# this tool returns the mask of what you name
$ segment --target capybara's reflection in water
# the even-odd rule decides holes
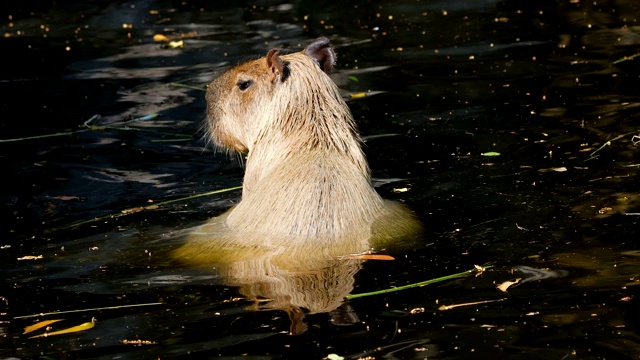
[[[275,49],[269,51],[265,57],[238,65],[224,72],[210,84],[207,93],[207,129],[212,143],[232,150],[248,153],[241,201],[227,212],[194,229],[174,255],[182,261],[195,265],[216,264],[229,284],[237,285],[247,297],[267,297],[272,300],[268,307],[288,309],[293,319],[300,307],[314,313],[334,310],[352,289],[353,276],[360,266],[356,260],[345,260],[344,256],[383,248],[403,239],[413,237],[421,231],[421,226],[410,210],[397,203],[382,199],[371,185],[370,172],[352,114],[335,84],[327,74],[335,68],[336,55],[327,38],[319,38],[300,52],[282,55]]]

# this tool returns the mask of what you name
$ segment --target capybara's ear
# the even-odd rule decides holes
[[[323,71],[326,73],[330,73],[335,67],[337,58],[336,54],[330,44],[328,38],[324,37],[320,37],[306,47],[304,51],[305,54],[315,60]]]
[[[271,49],[266,56],[266,61],[270,76],[271,83],[276,83],[279,78],[283,81],[285,77],[281,76],[285,73],[285,65],[279,55],[279,50],[275,49]]]

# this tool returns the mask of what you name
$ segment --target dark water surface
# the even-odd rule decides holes
[[[73,134],[0,143],[3,176],[0,239],[0,357],[88,359],[189,358],[320,359],[334,353],[348,359],[640,359],[640,235],[639,168],[640,60],[640,5],[638,1],[543,1],[443,1],[275,2],[141,1],[95,2],[91,5],[13,2],[3,5],[0,78],[1,140],[69,132]],[[171,260],[166,254],[180,245],[180,234],[238,202],[239,191],[185,201],[70,228],[66,225],[164,201],[240,185],[244,171],[235,157],[207,148],[200,131],[205,109],[203,87],[219,72],[243,60],[262,56],[272,47],[295,52],[320,35],[329,36],[339,55],[339,70],[332,76],[346,95],[367,92],[368,96],[348,101],[364,138],[377,189],[385,197],[406,203],[425,221],[425,233],[417,245],[392,251],[397,260],[341,265],[310,277],[269,277],[259,280],[223,281],[224,268],[194,269]],[[390,288],[463,271],[488,262],[495,266],[482,274],[415,289],[351,300],[332,311],[347,294]],[[65,319],[51,325],[53,332],[91,321],[98,320],[90,330],[35,339],[42,329],[23,335],[25,327],[42,320]],[[165,48],[152,38],[157,34],[184,39],[184,48]],[[502,293],[496,285],[519,279],[519,283]],[[85,309],[93,310],[27,317],[34,314]],[[253,302],[252,297],[270,298],[272,302]],[[445,310],[439,306],[475,303]]]

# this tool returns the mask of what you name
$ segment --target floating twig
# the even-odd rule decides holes
[[[640,53],[638,53],[628,56],[624,56],[624,57],[617,60],[613,61],[613,64],[617,64],[622,62],[632,60],[637,57],[640,56]]]
[[[459,307],[468,306],[472,306],[490,303],[503,301],[507,299],[508,298],[500,298],[502,299],[488,300],[466,303],[447,305],[442,305],[437,309],[441,311],[453,309]]]
[[[57,133],[48,134],[33,136],[17,138],[4,139],[0,139],[0,143],[9,142],[13,142],[30,140],[46,138],[50,137],[65,136],[69,136],[78,133],[82,132],[89,131],[89,129],[81,129],[83,130],[78,130],[74,131]]]
[[[134,304],[115,306],[95,308],[81,309],[62,311],[58,311],[46,313],[41,313],[14,317],[14,319],[25,319],[45,316],[54,315],[66,314],[71,313],[76,313],[92,311],[109,310],[129,308],[138,307],[150,306],[163,305],[163,303],[159,302],[153,302],[155,303],[150,303]]]
[[[208,89],[204,88],[195,86],[181,83],[175,82],[170,83],[171,86],[188,88],[190,89],[202,91],[206,91]]]
[[[174,136],[186,136],[188,135],[163,132],[158,132],[154,130],[137,128],[126,126],[129,124],[136,122],[155,119],[160,115],[158,114],[150,114],[119,123],[115,126],[111,125],[109,126],[91,125],[92,121],[99,119],[100,115],[96,114],[81,124],[82,129],[71,131],[48,134],[17,138],[4,139],[0,139],[0,143],[41,139],[50,137],[67,136],[89,131],[97,131],[112,130],[129,131],[131,130],[147,132],[151,132]]]
[[[186,197],[163,201],[155,204],[130,208],[122,210],[118,213],[114,213],[99,217],[74,223],[58,228],[58,230],[62,230],[82,225],[107,219],[114,219],[123,216],[147,210],[155,210],[164,205],[189,200],[200,197],[209,196],[232,191],[242,189],[242,185],[229,188],[221,189],[199,194],[191,195]]]

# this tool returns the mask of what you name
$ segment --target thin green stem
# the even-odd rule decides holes
[[[611,145],[611,143],[629,135],[638,133],[634,131],[635,132],[631,132],[620,135],[612,139],[607,141],[589,155],[589,159],[593,158],[595,154],[601,150],[605,147]]]
[[[472,269],[462,272],[420,282],[392,288],[381,290],[366,293],[354,294],[350,294],[345,298],[349,300],[358,298],[362,297],[371,296],[390,293],[409,289],[428,285],[448,280],[453,279],[464,277],[475,272],[480,272],[486,269],[491,267],[489,266],[482,268],[476,268]]]
[[[640,56],[640,53],[636,53],[638,54],[629,55],[631,56],[626,56],[615,61],[613,61],[613,64],[617,64],[622,62],[631,60],[639,56]]]
[[[170,86],[189,88],[190,89],[202,91],[206,91],[206,88],[198,87],[190,85],[174,82],[173,82],[169,84],[172,85]]]
[[[95,120],[99,119],[100,115],[96,114],[84,122],[81,126],[83,129],[72,131],[57,133],[25,137],[5,139],[0,139],[0,143],[33,140],[51,137],[63,136],[67,136],[88,131],[120,130],[121,131],[137,131],[152,132],[160,134],[175,136],[188,136],[184,134],[179,134],[162,132],[158,132],[150,129],[145,129],[128,127],[127,125],[131,123],[142,121],[155,119],[160,115],[156,114],[150,114],[120,123],[124,126],[106,126],[92,125],[91,123]]]
[[[123,210],[118,213],[110,214],[100,217],[92,218],[94,219],[85,220],[60,227],[58,230],[62,230],[90,223],[101,221],[107,219],[113,219],[130,214],[148,210],[154,210],[161,206],[177,202],[189,200],[200,197],[209,196],[232,191],[242,189],[242,185],[234,187],[216,190],[204,193],[196,194],[181,198],[164,201],[145,206],[131,208]]]
[[[163,305],[163,303],[159,302],[151,303],[136,304],[116,306],[104,307],[97,308],[81,309],[64,311],[60,311],[45,313],[41,313],[29,315],[21,316],[14,317],[14,319],[25,319],[44,316],[53,315],[58,315],[63,314],[84,312],[91,311],[107,310],[128,308],[148,306]]]
[[[232,191],[242,189],[242,186],[236,186],[234,187],[216,190],[204,193],[197,194],[182,198],[169,200],[157,203],[153,205],[146,206],[145,208],[160,206],[176,202],[184,201],[189,200],[200,197],[209,196]]]

